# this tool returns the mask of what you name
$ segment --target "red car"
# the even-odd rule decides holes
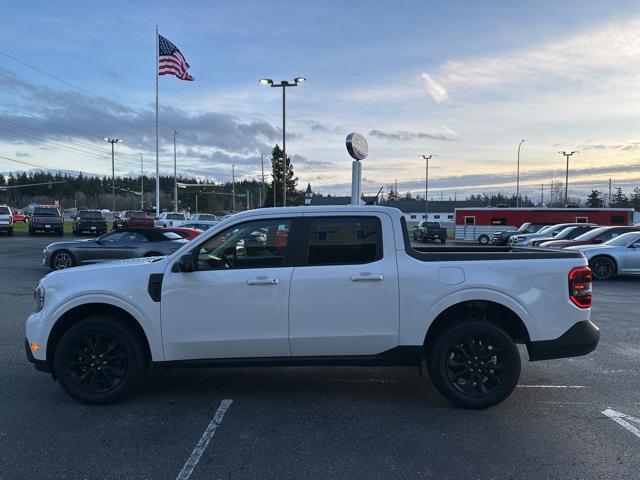
[[[14,210],[12,216],[13,214],[13,219],[14,223],[17,222],[24,222],[24,223],[28,222],[28,217],[23,211],[19,210]]]
[[[169,227],[161,229],[164,231],[176,233],[178,235],[187,240],[191,240],[193,239],[202,233],[202,230],[192,228],[178,227]]]
[[[126,210],[120,213],[113,221],[113,229],[130,227],[139,228],[153,228],[156,226],[153,218],[147,215],[147,213],[143,211]]]
[[[640,227],[624,226],[607,226],[593,229],[573,239],[559,240],[555,240],[542,243],[540,246],[551,248],[564,248],[572,246],[601,244],[618,236],[629,232],[640,231]]]

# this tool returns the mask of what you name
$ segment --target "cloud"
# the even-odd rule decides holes
[[[387,132],[379,130],[371,130],[369,133],[370,136],[383,140],[388,141],[407,142],[412,140],[421,139],[425,139],[443,141],[451,141],[456,139],[452,136],[448,136],[443,134],[434,134],[423,132],[413,132],[400,130],[398,131]]]
[[[424,87],[437,103],[442,103],[448,101],[449,99],[446,89],[432,78],[429,74],[423,72],[421,76],[424,83]]]
[[[15,155],[18,158],[25,158],[32,157],[32,155],[30,153],[26,152],[16,152]]]
[[[594,150],[601,151],[609,150],[618,151],[628,152],[640,150],[640,142],[631,142],[627,143],[620,143],[610,144],[606,143],[594,144],[586,144],[578,145],[578,149],[582,151]]]

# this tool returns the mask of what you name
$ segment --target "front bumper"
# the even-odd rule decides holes
[[[576,323],[557,339],[552,340],[536,341],[530,342],[527,346],[530,361],[534,361],[579,356],[585,355],[595,350],[599,342],[600,336],[600,331],[598,327],[589,320],[585,320]]]
[[[51,366],[49,364],[46,360],[39,360],[34,357],[28,341],[25,337],[25,350],[27,358],[30,363],[34,364],[36,370],[45,372],[50,373],[52,372]]]

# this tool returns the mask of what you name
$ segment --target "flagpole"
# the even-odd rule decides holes
[[[159,164],[159,112],[158,88],[159,82],[159,38],[158,25],[156,25],[155,39],[156,53],[156,61],[155,65],[156,73],[155,77],[156,85],[156,100],[155,104],[156,108],[156,122],[155,126],[156,134],[156,216],[160,216],[160,187]]]

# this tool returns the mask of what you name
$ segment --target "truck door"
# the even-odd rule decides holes
[[[216,233],[195,246],[197,259],[195,272],[173,272],[171,266],[166,270],[162,284],[161,307],[162,335],[166,360],[200,359],[290,357],[288,334],[288,310],[290,283],[293,267],[290,259],[289,234],[296,215],[285,218],[263,218],[259,220],[245,220]]]
[[[626,249],[625,256],[625,270],[632,273],[640,273],[640,240],[637,240]]]
[[[289,339],[292,356],[374,355],[398,346],[399,324],[399,306],[398,275],[391,218],[385,214],[378,215],[305,216],[306,231],[293,274],[290,297],[290,334]]]

